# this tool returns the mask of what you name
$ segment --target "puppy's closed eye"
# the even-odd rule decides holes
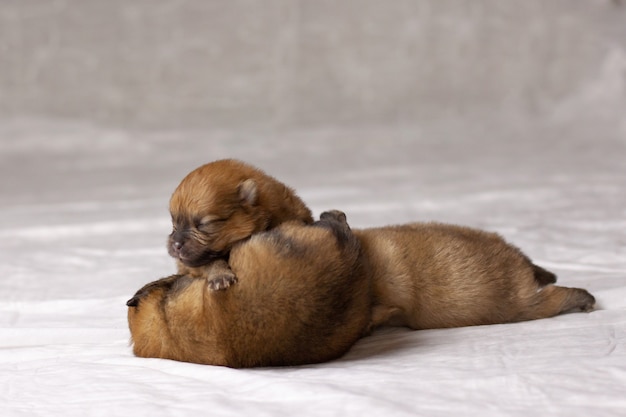
[[[195,223],[195,227],[200,231],[209,233],[214,232],[222,227],[228,219],[224,218],[219,218],[211,216],[211,217],[207,216]]]
[[[216,215],[209,215],[205,216],[200,219],[198,219],[197,223],[199,226],[203,226],[212,223],[212,222],[220,220],[220,217]]]

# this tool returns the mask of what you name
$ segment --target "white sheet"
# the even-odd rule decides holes
[[[130,416],[193,415],[230,416],[325,415],[402,416],[407,415],[626,416],[626,209],[626,133],[609,124],[603,130],[557,121],[551,123],[487,126],[444,123],[426,127],[279,132],[124,132],[82,125],[32,121],[0,124],[0,407],[2,416]],[[169,230],[168,197],[183,175],[200,164],[221,157],[235,157],[249,161],[296,188],[317,215],[329,207],[343,209],[353,227],[361,227],[420,220],[438,220],[464,224],[500,232],[540,264],[558,273],[560,285],[585,287],[597,297],[600,309],[589,314],[572,314],[526,323],[428,331],[384,329],[362,340],[342,359],[324,364],[292,368],[240,370],[134,357],[128,343],[125,302],[142,284],[175,271],[164,247]]]

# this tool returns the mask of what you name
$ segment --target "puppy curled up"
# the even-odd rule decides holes
[[[229,265],[238,278],[238,283],[223,291],[215,291],[208,286],[207,279],[197,275],[179,274],[156,281],[143,287],[128,302],[128,319],[135,355],[143,357],[154,357],[206,364],[240,367],[296,365],[329,361],[342,355],[368,330],[371,314],[371,287],[362,259],[359,241],[350,230],[342,212],[323,213],[318,223],[308,225],[295,221],[287,222],[269,231],[255,234],[249,239],[235,244],[230,252]]]

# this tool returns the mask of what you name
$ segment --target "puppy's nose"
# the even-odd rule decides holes
[[[182,248],[183,244],[182,242],[178,241],[174,241],[173,244],[173,248],[178,251],[179,250]]]

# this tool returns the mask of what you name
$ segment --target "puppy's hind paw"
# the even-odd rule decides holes
[[[584,289],[574,288],[576,300],[576,307],[579,311],[586,312],[592,312],[595,308],[596,301],[594,296]]]
[[[586,300],[581,307],[581,311],[584,312],[589,312],[594,311],[596,306],[596,302],[595,297],[594,297],[589,293],[585,291],[587,294]]]
[[[320,220],[333,220],[337,221],[341,223],[346,223],[347,219],[345,213],[341,211],[337,210],[329,210],[329,211],[322,212],[320,216]]]
[[[234,275],[220,275],[207,280],[207,284],[209,289],[215,291],[225,290],[237,282],[237,277]]]

